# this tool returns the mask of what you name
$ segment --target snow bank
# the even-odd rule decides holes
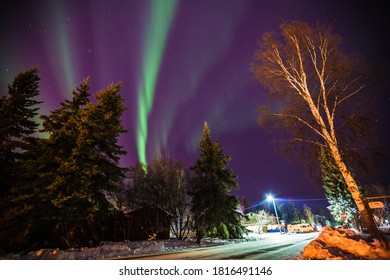
[[[345,260],[368,259],[372,260],[381,259],[390,259],[390,250],[385,249],[380,246],[380,242],[376,240],[370,241],[362,235],[358,234],[351,230],[345,229],[335,229],[328,226],[323,229],[318,238],[309,243],[303,250],[303,255],[304,259],[328,260],[328,259],[337,260]]]
[[[162,252],[176,249],[181,246],[179,241],[173,242],[159,240],[153,241],[123,242],[103,242],[97,247],[89,248],[85,247],[79,248],[72,248],[64,250],[54,249],[41,249],[37,251],[33,251],[21,257],[23,259],[40,259],[47,260],[51,259],[64,260],[64,259],[71,260],[89,260],[104,259],[117,258],[123,256],[146,254],[151,253]],[[182,247],[185,248],[191,247],[182,240]]]
[[[181,240],[173,239],[162,240],[140,241],[118,242],[102,242],[99,246],[90,248],[86,247],[78,248],[72,248],[64,250],[54,249],[41,249],[36,251],[32,251],[24,255],[7,255],[2,258],[5,259],[10,259],[49,260],[53,259],[62,260],[89,260],[106,259],[119,258],[125,256],[127,256],[147,254],[180,251],[193,248],[198,248],[245,242],[246,242],[269,238],[268,236],[258,235],[249,235],[243,239],[230,239],[204,238],[200,244],[196,243],[194,239]]]
[[[223,245],[224,241],[214,240],[206,240],[199,244],[193,241],[189,240],[184,241],[175,239],[171,239],[167,240],[138,241],[130,242],[103,242],[97,247],[90,248],[86,247],[78,248],[72,248],[64,250],[54,249],[42,249],[30,252],[19,257],[22,259],[49,260],[53,259],[60,260],[90,260],[103,259],[118,258],[124,256],[139,255],[144,254],[165,252],[185,250],[191,248],[196,248],[212,246]]]

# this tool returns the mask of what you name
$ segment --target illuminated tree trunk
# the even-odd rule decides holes
[[[333,157],[337,166],[341,173],[354,200],[357,206],[359,211],[361,212],[365,210],[365,207],[363,198],[359,190],[356,182],[351,173],[346,166],[342,159],[338,149],[336,146],[331,146],[330,144],[330,150]]]
[[[333,145],[329,145],[330,151],[335,161],[335,163],[339,169],[347,185],[347,187],[351,194],[357,206],[364,223],[368,228],[369,232],[373,235],[373,237],[377,239],[381,242],[384,247],[387,247],[387,244],[383,238],[374,220],[371,212],[368,205],[365,202],[359,190],[356,182],[351,173],[347,167],[342,159],[337,146]]]
[[[283,42],[276,40],[273,34],[269,33],[264,34],[262,44],[253,58],[260,63],[252,65],[252,69],[257,79],[270,90],[270,94],[277,99],[281,99],[284,106],[271,114],[273,119],[279,120],[289,128],[296,128],[292,141],[298,141],[304,143],[314,144],[328,149],[343,177],[350,192],[365,223],[373,237],[378,239],[386,246],[377,226],[350,170],[345,163],[341,155],[340,146],[337,141],[336,132],[340,132],[340,122],[347,123],[337,112],[343,111],[338,108],[343,105],[353,97],[362,91],[366,86],[362,81],[364,75],[357,75],[352,66],[350,58],[342,54],[338,49],[341,40],[331,32],[331,28],[319,25],[313,27],[301,22],[283,22],[281,27]],[[300,129],[313,132],[311,134],[300,134]],[[350,122],[359,123],[359,119],[355,118]],[[350,112],[353,117],[357,112]],[[339,127],[335,128],[336,122]],[[283,120],[290,120],[284,123]],[[343,117],[348,117],[344,113]]]

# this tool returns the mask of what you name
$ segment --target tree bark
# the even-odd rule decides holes
[[[357,206],[358,210],[360,214],[363,219],[363,223],[367,226],[369,231],[373,236],[373,238],[378,239],[385,248],[388,248],[388,244],[384,239],[377,226],[374,220],[373,216],[369,207],[358,188],[357,184],[351,173],[343,161],[338,149],[336,145],[329,144],[331,154],[333,157],[337,166],[346,182],[348,190],[349,190]]]
[[[351,172],[342,158],[337,141],[335,125],[336,112],[340,104],[360,92],[366,85],[354,85],[360,78],[351,78],[343,73],[338,67],[348,73],[350,65],[339,59],[344,57],[338,50],[339,39],[331,33],[331,28],[320,26],[313,27],[300,22],[285,23],[280,27],[285,41],[283,45],[267,33],[263,38],[264,49],[260,48],[255,55],[255,59],[262,62],[254,67],[254,73],[260,82],[271,89],[271,93],[276,92],[288,97],[296,97],[307,103],[310,114],[304,115],[286,110],[276,113],[275,117],[290,117],[298,124],[309,129],[322,138],[323,141],[308,139],[301,139],[309,143],[315,143],[329,148],[336,165],[340,171],[363,219],[365,224],[373,238],[378,239],[384,246],[388,247],[381,234],[374,220],[369,207],[365,201]],[[343,81],[340,77],[347,78],[350,82]],[[293,108],[301,105],[291,104]]]

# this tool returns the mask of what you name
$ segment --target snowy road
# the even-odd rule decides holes
[[[318,232],[313,233],[289,234],[282,235],[276,234],[268,234],[267,238],[260,240],[212,247],[208,247],[199,249],[191,249],[179,252],[167,253],[162,253],[150,255],[131,256],[120,259],[133,259],[166,260],[224,260],[228,259],[239,260],[243,259],[248,260],[272,260],[295,259],[307,244],[318,236]]]

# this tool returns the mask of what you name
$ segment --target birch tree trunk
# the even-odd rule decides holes
[[[336,166],[337,166],[341,173],[354,200],[356,204],[359,211],[360,212],[364,211],[365,209],[365,204],[362,196],[358,188],[357,184],[355,180],[342,159],[338,149],[337,146],[333,145],[329,145],[329,148],[332,156],[335,161]]]
[[[274,119],[279,118],[282,124],[289,125],[299,131],[298,127],[311,131],[311,138],[305,137],[296,132],[291,140],[318,145],[328,149],[343,177],[350,192],[365,223],[373,237],[378,239],[386,246],[377,226],[352,174],[342,157],[336,135],[338,131],[335,127],[340,105],[344,104],[364,89],[365,85],[360,83],[360,76],[355,77],[355,73],[348,62],[348,58],[337,49],[341,40],[331,32],[331,28],[318,25],[314,27],[302,22],[283,22],[280,27],[284,42],[276,40],[273,34],[269,33],[264,34],[262,44],[254,56],[254,61],[260,63],[251,65],[256,79],[269,89],[271,95],[281,101],[286,108],[271,114]],[[339,117],[338,124],[343,121]],[[288,118],[290,122],[283,123]],[[294,121],[292,126],[290,120]]]
[[[347,187],[351,194],[357,206],[359,212],[364,222],[372,236],[380,241],[382,245],[386,248],[388,247],[387,243],[384,239],[379,230],[376,224],[370,209],[368,205],[365,201],[362,195],[354,178],[351,173],[342,159],[337,146],[333,146],[329,145],[330,152],[334,159],[336,165],[340,171],[347,185]]]

